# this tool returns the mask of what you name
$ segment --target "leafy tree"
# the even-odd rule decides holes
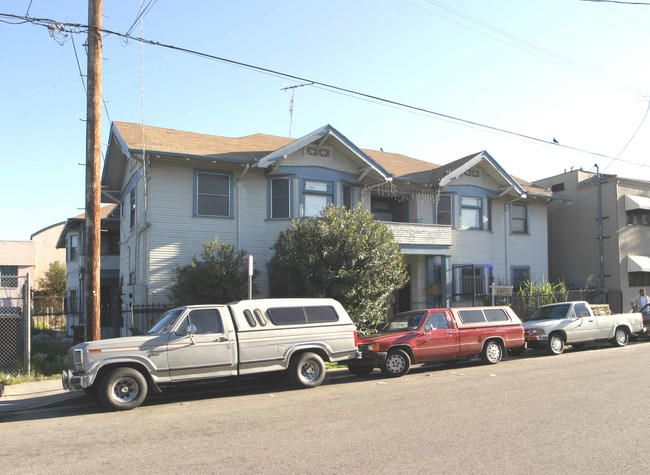
[[[199,258],[194,254],[191,262],[184,266],[179,263],[175,271],[175,281],[171,288],[171,295],[173,302],[177,305],[224,303],[247,298],[248,294],[248,270],[247,253],[243,250],[237,251],[235,247],[227,243],[221,243],[217,236],[214,241],[204,244],[202,252]],[[254,271],[253,281],[258,272]]]
[[[49,267],[42,278],[38,279],[39,290],[34,291],[34,313],[43,313],[49,311],[59,312],[63,311],[63,303],[66,292],[66,281],[67,277],[66,270],[66,266],[59,261],[55,261],[49,265]]]
[[[280,297],[329,297],[340,301],[346,309],[362,334],[374,331],[387,310],[387,297],[395,290],[404,286],[408,280],[407,268],[393,234],[383,222],[373,221],[372,213],[361,208],[352,210],[330,205],[319,216],[301,220],[293,220],[291,228],[281,233],[273,247],[275,253],[270,261],[273,295]]]

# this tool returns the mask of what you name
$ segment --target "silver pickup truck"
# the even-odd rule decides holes
[[[640,313],[605,315],[595,315],[589,303],[582,301],[573,301],[546,305],[538,308],[524,324],[524,329],[527,347],[544,347],[549,354],[556,355],[560,354],[564,351],[565,345],[580,347],[585,343],[598,340],[609,340],[614,346],[622,346],[626,345],[631,334],[638,334],[644,331],[643,320]]]
[[[204,305],[180,307],[167,311],[153,328],[144,335],[80,343],[68,351],[68,370],[62,374],[63,388],[73,390],[82,389],[93,399],[112,410],[127,410],[140,406],[149,391],[158,392],[166,385],[245,375],[271,375],[280,371],[287,372],[291,382],[298,388],[318,387],[325,375],[324,361],[337,362],[357,358],[356,329],[349,316],[339,302],[331,299],[260,299],[236,302],[224,305]]]

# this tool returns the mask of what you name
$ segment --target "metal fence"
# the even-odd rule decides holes
[[[25,315],[26,301],[29,297],[29,292],[24,291],[28,286],[26,277],[18,276],[11,283],[11,287],[3,287],[0,296],[0,371],[8,373],[17,371],[24,367],[26,350],[25,343],[26,339],[25,326],[26,317]]]

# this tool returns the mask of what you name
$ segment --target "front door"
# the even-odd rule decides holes
[[[230,376],[235,374],[236,343],[229,329],[230,325],[224,325],[224,318],[230,318],[225,311],[223,317],[217,308],[200,308],[191,310],[185,317],[175,332],[169,334],[167,355],[171,380],[174,382],[190,379],[212,378]],[[186,334],[186,330],[192,326],[197,330],[195,334]]]
[[[416,359],[421,362],[447,359],[451,359],[457,357],[459,352],[459,334],[457,329],[453,328],[447,314],[444,310],[430,312],[422,329],[421,342],[417,347]]]

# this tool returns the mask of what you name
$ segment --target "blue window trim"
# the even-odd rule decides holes
[[[292,219],[294,214],[293,211],[293,176],[288,175],[282,176],[267,176],[267,220],[279,221],[288,220]],[[272,215],[273,200],[272,187],[273,180],[287,180],[289,185],[289,217],[282,217],[274,218]]]
[[[510,234],[515,235],[530,235],[530,214],[529,205],[526,203],[511,203],[510,206]],[[512,210],[514,206],[525,206],[526,210],[526,232],[518,232],[514,231],[513,224],[514,219]]]
[[[213,219],[234,219],[234,197],[233,174],[234,173],[207,169],[194,169],[193,186],[193,217]],[[198,178],[199,174],[208,174],[224,176],[228,177],[229,195],[228,193],[229,205],[229,216],[206,215],[198,213]]]

